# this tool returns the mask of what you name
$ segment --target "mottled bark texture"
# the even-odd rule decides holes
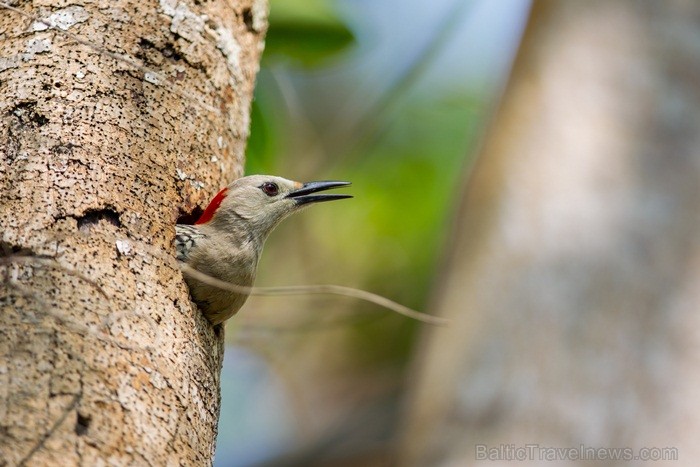
[[[207,465],[212,461],[219,411],[219,380],[223,349],[223,332],[212,328],[191,303],[171,245],[178,215],[206,202],[222,185],[241,174],[252,93],[266,26],[266,3],[257,0],[63,1],[11,1],[16,11],[0,6],[0,293],[0,465]]]
[[[697,439],[700,432],[700,320],[700,59],[700,3],[695,1],[580,0],[537,0],[505,96],[488,135],[459,212],[455,237],[435,301],[436,312],[453,320],[452,328],[432,330],[419,354],[416,377],[418,383],[408,410],[404,465],[506,465],[510,462],[477,461],[475,446],[608,447],[676,447],[681,465],[694,464],[700,455]],[[639,465],[632,462],[561,459],[552,465]],[[536,456],[517,465],[544,465]],[[671,459],[653,465],[680,465]]]

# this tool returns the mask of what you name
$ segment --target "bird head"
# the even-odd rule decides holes
[[[264,239],[280,221],[295,212],[314,203],[349,198],[353,196],[341,194],[319,194],[320,191],[350,185],[350,182],[340,181],[320,181],[304,183],[288,180],[281,177],[265,175],[252,175],[237,179],[217,194],[196,223],[201,224],[210,223],[212,227],[226,229],[232,226],[244,226],[252,230],[259,238]]]

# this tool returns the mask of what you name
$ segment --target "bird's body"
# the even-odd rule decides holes
[[[176,225],[176,240],[177,258],[196,270],[216,279],[233,284],[246,287],[252,286],[257,268],[258,252],[262,250],[262,245],[253,245],[242,242],[234,235],[224,236],[226,243],[220,243],[221,236],[206,224],[196,225]],[[212,286],[186,276],[192,297],[212,323],[217,324],[224,321],[237,312],[248,298],[248,294],[242,294]]]
[[[274,176],[254,175],[236,180],[217,194],[195,225],[176,225],[175,245],[178,259],[190,267],[215,279],[239,286],[250,287],[254,282],[259,259],[267,236],[281,220],[311,203],[351,197],[347,195],[313,195],[319,191],[350,184],[333,181],[301,183]],[[186,279],[193,299],[212,324],[218,324],[233,316],[247,300],[248,294],[223,289],[196,279],[185,274]]]

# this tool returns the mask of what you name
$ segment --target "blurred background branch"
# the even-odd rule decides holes
[[[700,268],[700,211],[700,96],[697,85],[700,74],[700,5],[696,2],[588,1],[561,0],[535,2],[503,102],[490,128],[456,218],[456,227],[446,265],[433,292],[432,309],[456,323],[447,334],[429,331],[417,349],[400,453],[404,465],[478,465],[477,444],[496,451],[480,463],[541,465],[543,460],[557,460],[556,465],[636,465],[642,458],[542,458],[538,449],[522,463],[498,450],[502,446],[629,448],[632,456],[644,455],[643,447],[655,450],[654,465],[686,465],[698,456],[696,438],[700,415],[694,394],[698,391],[697,365]]]

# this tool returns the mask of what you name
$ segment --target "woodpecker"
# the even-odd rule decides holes
[[[192,225],[177,224],[175,243],[177,258],[192,268],[212,277],[232,284],[249,287],[254,283],[258,263],[266,238],[278,223],[288,216],[314,203],[349,198],[353,196],[341,194],[316,194],[324,190],[350,185],[344,181],[321,181],[302,183],[267,175],[253,175],[240,178],[221,190],[212,200],[199,219]],[[235,314],[248,298],[248,294],[234,292],[201,282],[185,274],[185,279],[189,287],[192,298],[210,322],[215,325],[223,322]]]

